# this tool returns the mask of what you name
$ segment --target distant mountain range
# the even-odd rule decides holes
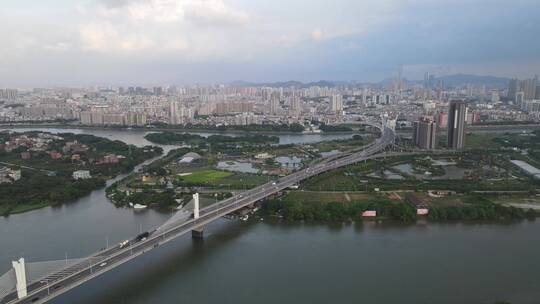
[[[467,74],[456,74],[452,75],[442,76],[434,78],[436,82],[442,80],[446,88],[468,84],[479,85],[483,85],[503,87],[507,85],[510,79],[509,78],[490,76],[483,76]],[[304,88],[312,86],[331,87],[356,83],[357,82],[336,81],[320,80],[322,81],[304,83],[299,81],[271,82],[261,83],[257,83],[242,81],[238,80],[231,83],[231,85],[240,86],[272,87],[289,87]],[[396,79],[386,79],[377,83],[368,83],[374,85],[386,85],[392,83]],[[404,80],[408,83],[413,84],[422,84],[424,80]]]
[[[438,80],[442,80],[446,86],[457,86],[467,84],[481,85],[504,86],[508,85],[510,78],[499,77],[491,76],[483,76],[464,74],[456,74],[452,75],[437,77],[434,79]]]
[[[303,83],[303,82],[291,80],[292,81],[278,82],[256,83],[241,81],[235,81],[231,83],[231,85],[240,86],[245,86],[268,87],[291,87],[304,88],[312,86],[329,87],[333,87],[337,85],[344,84],[348,84],[348,82],[336,81],[329,81],[323,80],[316,82]]]

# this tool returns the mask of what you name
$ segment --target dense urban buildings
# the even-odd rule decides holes
[[[0,88],[0,123],[63,123],[73,125],[124,127],[150,127],[166,125],[207,127],[211,128],[233,126],[260,125],[303,125],[305,132],[318,132],[321,124],[339,124],[387,114],[398,118],[397,127],[412,130],[414,122],[427,117],[434,122],[438,130],[445,130],[455,113],[449,110],[451,100],[464,100],[468,104],[466,112],[459,112],[458,125],[464,122],[469,125],[494,122],[523,123],[540,122],[540,102],[537,76],[524,79],[508,79],[506,83],[482,83],[481,79],[469,83],[470,77],[465,77],[460,83],[427,72],[423,80],[409,81],[401,77],[390,82],[372,83],[321,82],[309,84],[295,82],[275,84],[241,85],[231,84],[142,86],[118,87],[54,88]],[[454,137],[452,127],[450,147],[462,147],[461,136]]]

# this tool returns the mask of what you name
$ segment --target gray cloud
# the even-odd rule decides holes
[[[3,38],[3,45],[0,49],[0,86],[108,83],[123,84],[177,82],[219,82],[239,79],[262,81],[297,79],[306,81],[323,79],[346,80],[377,80],[392,76],[402,64],[413,78],[430,69],[445,72],[493,73],[497,75],[526,76],[540,70],[540,2],[529,0],[504,1],[500,0],[364,0],[336,0],[331,3],[325,0],[276,0],[272,1],[218,0],[97,0],[77,2],[66,1],[65,5],[36,7],[10,7],[0,12],[0,34]]]

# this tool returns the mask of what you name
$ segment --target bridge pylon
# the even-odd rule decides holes
[[[27,288],[26,271],[25,260],[24,258],[20,258],[20,259],[16,261],[12,261],[12,265],[15,273],[16,281],[16,286],[17,294],[18,300],[27,296]]]
[[[199,193],[195,193],[194,195],[193,193],[194,209],[193,215],[194,219],[198,219],[199,217],[199,211],[200,207],[199,202]],[[205,229],[201,226],[202,227],[198,227],[192,230],[192,238],[197,239],[202,239],[203,237],[203,229]]]

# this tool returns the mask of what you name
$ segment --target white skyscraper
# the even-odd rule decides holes
[[[172,100],[170,104],[170,124],[175,125],[182,124],[183,122],[183,118],[181,114],[180,112],[179,114],[179,101],[175,100]]]
[[[273,115],[275,115],[279,113],[280,106],[280,102],[279,98],[275,97],[272,97],[270,101],[270,113]]]
[[[335,94],[337,95],[332,95],[331,100],[331,111],[338,114],[341,114],[343,110],[343,100],[341,95],[339,95]]]

